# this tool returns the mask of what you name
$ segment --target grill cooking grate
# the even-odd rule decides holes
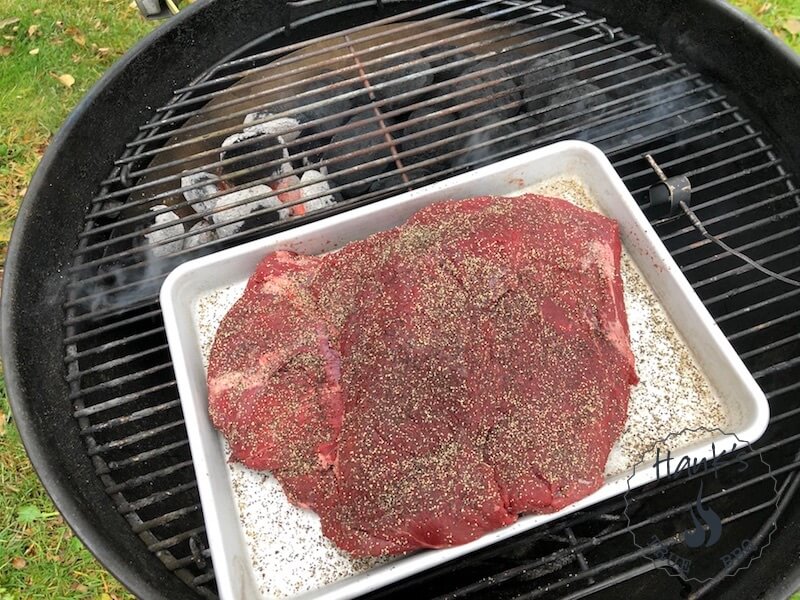
[[[492,0],[474,3],[446,0],[279,48],[279,31],[271,32],[237,56],[225,60],[182,89],[141,128],[92,202],[69,273],[65,361],[74,411],[99,477],[132,529],[166,566],[203,596],[214,597],[215,590],[190,453],[157,300],[159,285],[169,270],[187,259],[423,185],[560,139],[580,138],[598,145],[606,153],[641,206],[657,179],[642,156],[649,152],[669,175],[687,175],[693,183],[693,209],[712,233],[784,275],[797,274],[798,197],[790,175],[759,128],[709,82],[651,44],[563,5]],[[800,410],[791,406],[788,396],[800,387],[800,335],[786,327],[800,316],[799,291],[768,277],[709,243],[683,218],[652,221],[662,239],[770,398],[773,418],[761,450],[779,473],[780,503],[764,492],[764,472],[708,493],[707,498],[726,498],[727,519],[764,540],[797,488],[800,436],[786,433],[797,429]],[[446,567],[450,579],[420,578],[414,584],[423,595],[521,597],[575,597],[636,584],[655,568],[632,543],[621,500],[614,500],[483,552],[465,567]],[[693,501],[692,492],[675,488],[669,506],[640,507],[634,527],[651,527],[669,518],[676,506]],[[302,35],[301,27],[376,4],[365,2],[292,22],[292,35]],[[284,203],[274,200],[280,192],[311,192]],[[664,486],[637,492],[640,500],[660,494]],[[356,126],[345,122],[353,114],[366,117]],[[287,216],[287,210],[303,206],[307,213]],[[249,135],[245,127],[273,134]]]

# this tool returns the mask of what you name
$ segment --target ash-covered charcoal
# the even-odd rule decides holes
[[[335,204],[336,200],[335,196],[329,192],[332,186],[325,175],[319,171],[311,169],[304,172],[300,179],[300,184],[305,186],[300,189],[302,198],[312,198],[301,205],[303,213],[295,210],[295,214],[301,214],[331,206]]]
[[[220,156],[222,160],[238,158],[235,162],[225,167],[228,177],[234,184],[239,185],[269,176],[279,171],[279,165],[263,166],[268,163],[279,160],[283,157],[283,150],[280,146],[282,141],[275,136],[265,135],[251,131],[234,134],[223,141]],[[230,175],[230,174],[245,169],[251,170],[248,174]]]
[[[334,135],[329,146],[325,149],[324,158],[329,161],[341,159],[327,164],[329,174],[342,186],[348,186],[342,193],[347,197],[353,197],[366,190],[370,184],[364,180],[383,172],[390,168],[392,155],[388,147],[375,147],[386,142],[379,121],[366,122],[370,118],[375,119],[375,114],[371,111],[366,111],[353,116],[347,123],[348,128]],[[354,157],[353,152],[367,151]],[[348,173],[343,172],[352,168],[356,169]],[[343,146],[333,146],[341,142]]]
[[[189,229],[189,233],[194,235],[185,239],[184,249],[190,249],[205,245],[217,240],[219,235],[212,229],[204,231],[199,231],[202,229],[210,226],[211,224],[208,220],[202,219],[196,223]]]
[[[184,234],[185,229],[182,223],[178,222],[179,218],[173,211],[157,213],[154,219],[154,227],[175,223],[170,226],[146,232],[145,237],[149,244],[154,255],[159,257],[166,256],[179,252],[184,248],[184,240],[175,238]],[[149,209],[154,212],[169,209],[164,205],[156,205]]]
[[[406,171],[405,173],[410,183],[406,183],[401,173],[395,171],[388,173],[380,179],[373,181],[369,189],[370,192],[375,192],[392,189],[398,194],[403,193],[406,187],[413,185],[414,181],[427,177],[433,174],[434,170],[427,166]],[[427,180],[420,185],[426,185],[431,182]],[[404,186],[400,189],[396,189],[396,186]]]
[[[409,115],[408,120],[423,119],[417,123],[408,124],[403,131],[403,137],[422,133],[418,137],[402,141],[401,147],[404,152],[413,150],[413,154],[402,156],[403,163],[410,164],[446,155],[459,147],[458,141],[449,140],[448,139],[453,133],[453,127],[446,127],[457,119],[454,113],[441,113],[439,107],[424,107],[413,112]],[[434,147],[429,146],[442,140],[448,140],[443,143]],[[446,128],[436,131],[430,131],[432,128],[443,126]]]
[[[198,187],[184,191],[183,195],[187,202],[193,207],[196,212],[204,212],[212,209],[216,203],[215,200],[206,200],[210,197],[222,190],[220,178],[216,175],[206,172],[196,172],[198,173],[184,174],[181,178],[181,187],[186,187],[202,183],[205,184]]]
[[[512,117],[518,113],[521,96],[511,75],[503,69],[484,74],[474,74],[487,67],[480,65],[475,65],[465,70],[463,74],[471,77],[446,89],[448,93],[455,92],[481,84],[489,84],[454,97],[451,104],[460,104],[472,102],[481,102],[458,109],[461,116],[471,116],[484,111],[490,111],[500,119]],[[485,100],[489,95],[506,93],[496,98]]]
[[[258,111],[245,116],[244,124],[249,126],[244,128],[243,133],[248,134],[263,135],[275,137],[280,136],[286,142],[294,141],[300,134],[300,123],[297,119],[286,117],[275,118],[272,113],[262,111]]]
[[[531,98],[526,104],[527,111],[535,114],[530,115],[535,119],[543,124],[553,120],[571,115],[577,115],[588,111],[606,101],[605,93],[594,94],[601,89],[590,83],[584,83],[544,98]]]
[[[243,221],[250,213],[253,209],[253,205],[247,204],[239,206],[233,206],[212,215],[211,219],[215,224],[226,223],[216,228],[218,236],[222,238],[233,235],[239,231]],[[218,199],[221,206],[225,206],[232,203],[252,195],[254,196],[260,193],[269,193],[270,187],[257,185],[251,188],[228,194]]]
[[[425,72],[431,68],[430,63],[422,59],[422,55],[418,53],[410,53],[384,60],[371,66],[372,71],[384,70],[393,67],[400,67],[390,72],[377,74],[369,73],[368,78],[374,89],[375,96],[389,101],[383,108],[384,112],[388,110],[394,110],[413,103],[418,98],[422,88],[426,87],[433,83],[433,74]],[[406,98],[397,98],[399,95],[417,91]],[[421,63],[407,64],[420,59]],[[384,84],[389,84],[384,87],[376,88]]]
[[[458,47],[451,45],[440,45],[420,51],[420,55],[426,57],[432,68],[448,67],[434,74],[434,81],[443,81],[457,77],[467,68],[472,64],[469,61],[462,64],[449,66],[456,62],[467,59],[474,59],[474,54],[468,52],[462,51],[443,57],[439,56],[443,53],[450,51],[457,50]]]
[[[218,236],[222,238],[232,235],[241,230],[244,220],[250,216],[252,212],[269,208],[277,208],[282,204],[271,188],[265,185],[257,185],[232,192],[218,198],[217,207],[223,209],[213,215],[212,219],[215,224],[226,223],[216,229]],[[287,218],[290,213],[290,209],[281,209],[277,211],[279,219]],[[247,200],[253,200],[237,206],[232,205]]]

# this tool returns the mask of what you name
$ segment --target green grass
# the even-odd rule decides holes
[[[18,207],[32,173],[53,133],[76,103],[106,69],[155,25],[140,18],[128,0],[0,0],[0,277],[7,243]],[[100,566],[66,526],[42,488],[25,455],[5,397],[4,383],[0,374],[0,600],[25,599],[92,598],[97,599],[130,598],[121,585]],[[736,0],[735,4],[757,17],[764,25],[800,52],[800,0]]]
[[[9,409],[3,379],[0,375],[0,600],[10,600],[19,598],[49,600],[63,598],[89,598],[106,600],[130,598],[121,585],[101,567],[66,525],[46,494],[25,455],[17,429],[9,418]]]
[[[73,107],[105,70],[131,46],[153,28],[153,24],[141,18],[136,9],[130,7],[130,0],[0,0],[0,23],[6,23],[0,30],[0,141],[0,258],[3,257],[14,219],[31,174],[51,137]],[[68,87],[69,77],[73,77],[75,83]]]
[[[758,0],[736,0],[732,3],[757,19],[767,28],[797,51],[800,52],[800,0],[776,0],[772,1]]]
[[[15,216],[31,175],[51,137],[73,107],[106,69],[155,25],[141,18],[128,0],[0,0],[0,266]],[[8,419],[10,413],[3,380],[0,376],[0,600],[79,598],[107,600],[132,598],[119,583],[105,571],[65,524],[44,491],[23,450],[17,429]],[[75,80],[68,88],[69,77]]]

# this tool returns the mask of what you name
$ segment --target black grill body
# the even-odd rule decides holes
[[[97,281],[99,272],[80,266],[126,250],[124,225],[112,230],[110,250],[93,252],[93,228],[114,224],[114,217],[91,220],[91,211],[104,210],[97,199],[124,174],[125,156],[149,130],[141,126],[175,112],[155,110],[191,97],[192,90],[173,95],[173,90],[198,85],[209,68],[244,56],[280,48],[433,4],[424,2],[385,2],[209,0],[193,5],[152,34],[112,68],[71,115],[50,146],[30,186],[12,237],[2,295],[3,357],[12,408],[29,455],[47,489],[75,531],[106,566],[137,595],[149,598],[215,597],[215,586],[191,462],[157,305],[149,300],[127,304],[121,295],[93,315],[80,280]],[[800,508],[792,500],[800,477],[800,409],[793,398],[800,387],[800,345],[797,328],[800,305],[790,289],[768,280],[702,239],[685,220],[655,223],[662,238],[771,399],[772,423],[759,447],[776,475],[779,496],[756,474],[752,485],[728,496],[729,508],[744,539],[762,533],[762,556],[743,573],[705,585],[688,585],[643,561],[624,526],[619,498],[377,594],[373,597],[560,597],[650,595],[655,586],[667,596],[698,594],[782,597],[800,586]],[[796,111],[800,94],[800,60],[770,34],[722,2],[711,0],[607,3],[577,0],[563,10],[587,12],[581,19],[605,19],[605,27],[641,37],[703,77],[710,109],[721,113],[716,140],[672,149],[681,172],[699,170],[696,181],[718,187],[699,197],[702,219],[778,271],[796,267],[800,208],[791,175],[800,172],[800,123]],[[601,144],[640,203],[656,179],[637,152]],[[667,492],[667,506],[687,502],[687,494],[678,489]],[[742,174],[764,194],[743,193]],[[732,194],[734,201],[714,202]],[[642,494],[661,494],[649,487]]]

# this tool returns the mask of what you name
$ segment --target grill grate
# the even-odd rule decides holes
[[[765,135],[710,82],[650,44],[599,19],[541,2],[444,0],[342,31],[272,49],[277,30],[178,90],[129,145],[93,201],[70,268],[65,317],[65,362],[74,412],[99,477],[135,533],[175,574],[205,597],[214,597],[215,589],[189,449],[157,301],[157,291],[168,270],[187,259],[410,189],[561,139],[579,137],[603,148],[641,206],[656,178],[642,156],[649,152],[668,173],[692,178],[693,208],[710,232],[785,275],[796,273],[800,205],[795,187]],[[800,436],[787,434],[797,428],[800,410],[791,407],[789,396],[800,387],[800,334],[783,330],[800,315],[797,290],[766,276],[707,242],[684,218],[651,221],[664,242],[770,398],[774,417],[760,451],[775,463],[781,502],[763,495],[764,472],[708,495],[728,499],[726,520],[765,537],[797,489]],[[576,597],[637,584],[656,568],[632,543],[620,500],[614,500],[479,554],[465,567],[447,567],[449,579],[421,578],[414,583],[425,595],[519,597]],[[669,507],[642,508],[633,527],[653,527],[693,499],[676,487]],[[269,127],[303,113],[304,122],[281,128],[281,138],[246,137],[244,127]],[[280,219],[283,210],[335,195],[336,203]],[[330,168],[327,188],[289,178]],[[279,181],[283,192],[314,190],[306,196],[286,203],[274,202]],[[637,492],[638,504],[663,492],[664,486]],[[366,133],[342,120],[365,113]],[[305,22],[321,23],[331,12],[290,24],[294,34]],[[208,180],[191,179],[206,172],[215,184],[207,194]]]

